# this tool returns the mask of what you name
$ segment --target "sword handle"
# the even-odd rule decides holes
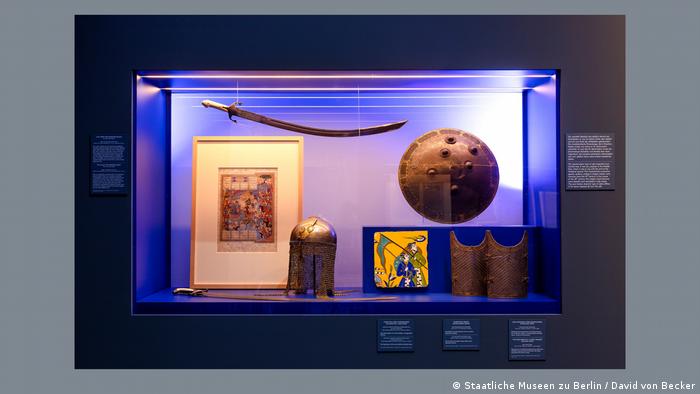
[[[205,107],[208,108],[213,108],[226,112],[228,112],[229,106],[210,100],[204,100],[200,103]]]
[[[207,290],[200,289],[184,288],[176,288],[173,290],[173,294],[178,295],[198,296],[202,296],[205,294]]]

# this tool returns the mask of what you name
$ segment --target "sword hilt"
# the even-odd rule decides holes
[[[176,288],[173,290],[173,294],[178,295],[199,296],[204,296],[207,291],[207,290],[203,289],[181,288]]]
[[[210,100],[203,100],[201,103],[204,107],[209,108],[214,108],[228,113],[229,111],[229,106],[228,106],[224,104],[220,103]]]

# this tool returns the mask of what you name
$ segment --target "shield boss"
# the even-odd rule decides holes
[[[422,216],[436,222],[450,224],[465,222],[477,216],[487,208],[495,197],[499,183],[499,172],[496,159],[486,144],[477,137],[461,130],[444,128],[430,131],[418,138],[411,144],[402,157],[399,167],[399,185],[408,204]]]

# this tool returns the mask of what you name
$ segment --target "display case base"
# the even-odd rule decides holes
[[[498,299],[481,296],[455,296],[449,293],[413,293],[409,294],[391,293],[396,299],[388,301],[342,300],[348,298],[387,296],[387,293],[364,293],[359,289],[342,289],[346,290],[356,290],[345,296],[338,297],[334,300],[320,300],[316,302],[234,300],[225,298],[199,297],[172,294],[172,289],[165,289],[136,301],[133,313],[138,314],[160,314],[181,315],[204,314],[260,315],[271,314],[310,314],[315,315],[334,314],[368,314],[379,315],[400,314],[449,315],[472,314],[559,314],[562,306],[558,300],[541,294],[531,293],[525,298]],[[247,296],[272,293],[266,290],[219,290],[215,292]],[[305,298],[313,298],[308,294]]]

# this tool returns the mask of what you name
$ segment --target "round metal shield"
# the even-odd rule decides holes
[[[435,222],[450,224],[466,222],[480,214],[490,205],[496,194],[499,183],[499,172],[496,159],[486,144],[474,135],[457,129],[444,128],[430,131],[415,140],[404,153],[399,166],[399,185],[406,200],[411,207],[424,217]]]

